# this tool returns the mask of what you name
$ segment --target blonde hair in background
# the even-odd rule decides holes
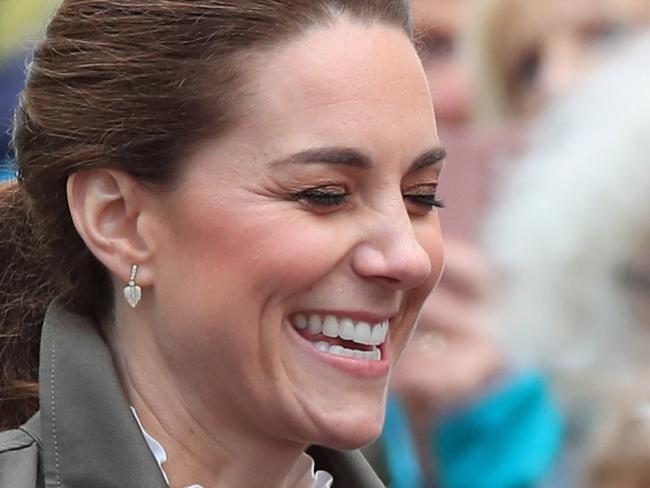
[[[472,74],[475,85],[475,115],[479,122],[488,123],[496,123],[516,114],[521,108],[518,98],[521,94],[518,87],[513,86],[513,77],[517,68],[517,57],[526,55],[526,51],[535,48],[542,33],[540,24],[543,2],[536,0],[471,0],[469,25],[466,34],[466,46]]]

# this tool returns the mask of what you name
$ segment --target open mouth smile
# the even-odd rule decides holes
[[[303,338],[312,343],[313,347],[322,352],[335,356],[345,357],[363,361],[378,362],[384,359],[384,347],[389,329],[389,319],[372,324],[368,322],[355,320],[345,316],[337,317],[331,314],[300,313],[292,315],[289,320],[292,326]]]

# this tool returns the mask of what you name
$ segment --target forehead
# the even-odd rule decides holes
[[[385,132],[388,123],[396,136],[407,131],[428,139],[426,143],[431,144],[435,138],[435,127],[432,105],[426,80],[416,52],[407,36],[398,28],[379,24],[366,26],[343,20],[331,27],[321,28],[308,32],[301,38],[273,50],[255,63],[250,77],[253,90],[250,108],[254,116],[250,120],[261,128],[284,130],[288,137],[309,133],[314,138],[336,136],[342,144],[342,129],[349,131],[350,136],[358,137],[361,129],[369,135],[374,129]],[[319,140],[312,143],[332,142]]]

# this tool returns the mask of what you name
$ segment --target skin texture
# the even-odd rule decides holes
[[[114,273],[116,293],[121,293],[132,262],[140,263],[138,282],[143,288],[143,300],[135,311],[118,298],[115,323],[105,325],[122,382],[146,429],[164,445],[170,460],[165,466],[174,487],[197,483],[207,486],[280,486],[298,456],[309,443],[349,449],[369,442],[381,432],[388,375],[365,377],[336,368],[317,357],[287,322],[292,313],[315,311],[362,312],[391,317],[389,347],[390,363],[394,364],[411,333],[421,305],[438,280],[442,266],[442,249],[437,212],[411,197],[414,193],[431,195],[440,175],[441,162],[413,171],[411,165],[420,155],[439,146],[431,100],[422,67],[407,37],[398,29],[380,25],[364,26],[342,19],[332,27],[317,29],[248,63],[249,97],[243,102],[241,123],[223,138],[206,141],[189,156],[181,180],[171,192],[155,193],[145,189],[127,175],[107,170],[76,174],[69,183],[68,193],[75,224],[93,252]],[[333,146],[351,148],[368,156],[369,167],[361,168],[339,164],[277,162],[301,151]],[[325,206],[305,198],[304,191],[325,186],[328,191],[348,194],[340,205]]]

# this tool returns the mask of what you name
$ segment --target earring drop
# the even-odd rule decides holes
[[[131,273],[128,284],[123,289],[124,296],[127,302],[132,308],[136,307],[141,299],[142,295],[141,287],[136,284],[136,277],[138,269],[138,265],[134,264],[132,266]]]

